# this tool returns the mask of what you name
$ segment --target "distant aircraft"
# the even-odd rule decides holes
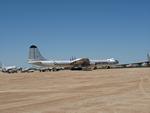
[[[115,58],[109,58],[111,59],[101,60],[90,60],[91,64],[100,65],[108,65],[106,64],[110,65],[117,64],[119,63],[119,61],[114,59]]]
[[[31,67],[29,68],[21,68],[20,72],[23,73],[29,73],[34,72],[38,70],[39,69]]]
[[[32,45],[31,45],[29,49],[29,54],[28,63],[34,65],[46,67],[56,67],[71,68],[69,69],[73,68],[77,68],[80,67],[80,68],[84,67],[88,67],[94,64],[94,65],[111,64],[109,65],[113,64],[117,64],[119,63],[118,61],[113,59],[99,60],[91,60],[88,58],[81,58],[69,60],[48,60],[42,56],[38,48],[36,47],[38,46]]]
[[[150,64],[150,55],[148,54],[147,55],[148,61]]]
[[[2,72],[9,73],[17,73],[19,69],[20,68],[18,68],[15,66],[4,66],[6,67],[2,67],[1,70]]]
[[[21,67],[11,66],[4,66],[0,61],[0,71],[6,73],[16,73],[21,70]]]
[[[150,55],[148,53],[147,55],[147,61],[143,61],[134,63],[126,64],[120,64],[115,66],[117,66],[122,68],[126,68],[139,67],[150,67]]]

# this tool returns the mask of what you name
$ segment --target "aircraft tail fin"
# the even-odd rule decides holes
[[[28,60],[31,61],[45,61],[46,60],[41,54],[38,48],[36,47],[38,46],[32,45],[31,45],[29,49],[29,55]]]
[[[150,61],[150,55],[148,53],[147,56],[149,63]]]

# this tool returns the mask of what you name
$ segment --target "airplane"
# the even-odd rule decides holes
[[[73,68],[75,66],[80,66],[85,67],[90,65],[90,62],[88,58],[80,58],[72,60],[48,60],[42,56],[38,48],[36,47],[38,46],[32,45],[31,45],[29,49],[29,54],[28,63],[33,65],[45,67],[53,67],[57,68],[60,67],[69,68]]]
[[[116,65],[116,67],[123,68],[127,68],[140,67],[150,67],[150,55],[148,53],[147,55],[147,61],[143,61],[134,63],[124,64],[120,64]]]
[[[17,67],[13,65],[14,66],[4,66],[0,61],[0,71],[6,73],[16,73],[21,70],[21,67]]]
[[[31,67],[29,68],[21,68],[20,72],[23,73],[30,73],[34,72],[38,70],[39,69]]]
[[[116,64],[120,63],[118,61],[114,59],[98,60],[91,60],[88,58],[81,58],[66,60],[48,60],[42,56],[37,46],[35,45],[31,45],[29,48],[29,52],[28,63],[33,65],[47,67],[55,67],[53,68],[63,67],[65,69],[74,69],[83,68],[90,67],[92,65],[105,64],[109,65],[107,64],[113,65],[111,64]]]
[[[148,53],[147,55],[147,61],[138,62],[136,63],[132,63],[130,64],[132,68],[133,67],[149,67],[150,65],[150,57]]]
[[[17,73],[19,70],[20,69],[15,66],[4,66],[6,67],[2,67],[1,70],[2,72],[7,73]]]
[[[115,58],[109,58],[111,59],[101,60],[90,60],[92,66],[93,63],[97,69],[98,67],[103,68],[109,69],[114,65],[120,64],[119,63],[119,61],[114,59]]]

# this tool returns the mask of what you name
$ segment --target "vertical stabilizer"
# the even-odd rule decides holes
[[[41,54],[38,48],[36,47],[38,46],[32,45],[31,45],[29,49],[29,56],[28,60],[31,61],[42,61],[46,60]]]
[[[147,56],[149,63],[150,61],[150,55],[148,53]]]

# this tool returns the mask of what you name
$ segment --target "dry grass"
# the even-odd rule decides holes
[[[102,70],[77,72],[65,71],[46,73],[15,74],[9,75],[0,73],[0,113],[150,113],[150,68],[141,68],[137,69],[122,69]]]

